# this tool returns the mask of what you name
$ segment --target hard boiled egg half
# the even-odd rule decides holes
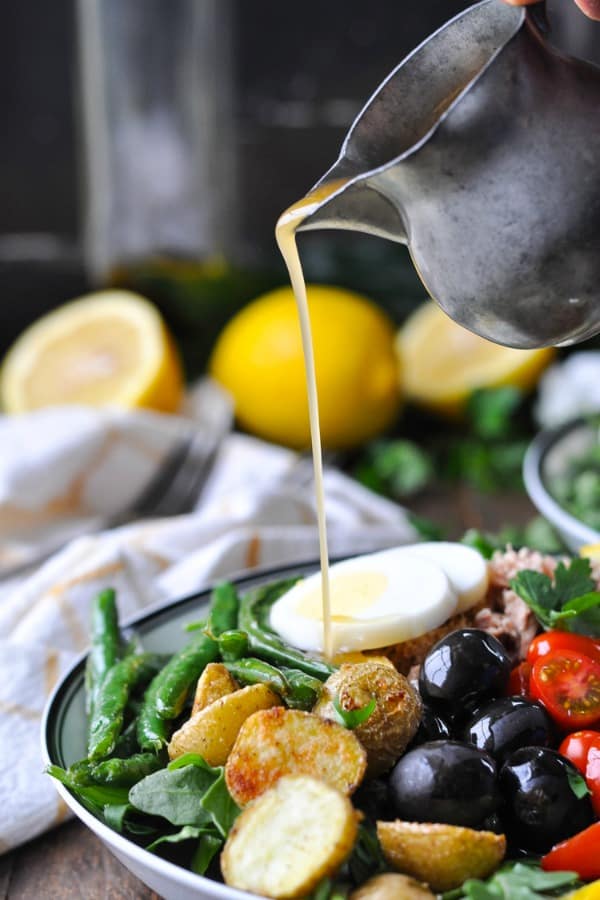
[[[474,606],[485,596],[488,584],[487,563],[476,550],[458,543],[432,542],[400,547],[357,557],[332,565],[329,571],[332,643],[334,654],[378,648],[416,638],[441,625],[449,618]],[[322,652],[324,645],[321,572],[317,572],[299,582],[275,602],[271,611],[270,626],[289,644],[303,650]]]

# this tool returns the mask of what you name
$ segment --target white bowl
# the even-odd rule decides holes
[[[90,828],[120,861],[127,868],[149,887],[167,900],[248,900],[251,895],[194,873],[145,850],[126,837],[115,832],[86,809],[63,785],[56,783],[57,790],[74,814]],[[84,654],[74,664],[57,685],[46,707],[42,724],[42,752],[46,763],[66,767],[86,756],[87,718],[85,708],[84,673],[86,654]],[[174,652],[184,645],[188,637],[183,626],[202,617],[206,612],[210,594],[208,590],[131,618],[124,626],[125,633],[135,631],[146,650],[157,652]],[[291,568],[274,570],[236,580],[237,584],[242,590],[282,578],[311,573],[316,570],[318,564],[312,563]]]
[[[582,454],[596,440],[596,431],[585,419],[579,418],[552,429],[548,429],[539,433],[528,448],[523,464],[523,476],[526,489],[532,501],[538,510],[555,528],[571,551],[577,553],[582,545],[600,542],[600,533],[567,511],[555,500],[546,487],[549,478],[562,473],[571,459]]]

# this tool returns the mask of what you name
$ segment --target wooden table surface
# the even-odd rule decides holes
[[[0,858],[0,899],[5,900],[69,900],[79,898],[86,900],[159,900],[158,895],[148,889],[116,860],[87,828],[77,821],[71,821]],[[427,495],[410,506],[417,514],[426,516],[447,529],[448,537],[459,537],[468,526],[494,531],[505,524],[524,524],[535,512],[526,497],[521,495],[481,496],[463,488]]]

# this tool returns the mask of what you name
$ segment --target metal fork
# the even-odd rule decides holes
[[[173,451],[165,477],[159,482],[152,482],[134,507],[135,518],[156,518],[172,516],[191,510],[196,504],[213,465],[220,445],[220,441],[207,442],[205,435],[194,435],[186,441],[184,446]],[[132,518],[130,510],[128,518]]]

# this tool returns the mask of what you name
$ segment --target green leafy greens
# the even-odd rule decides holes
[[[556,568],[553,579],[546,575],[532,570],[522,570],[510,582],[512,588],[533,611],[541,624],[547,627],[592,636],[600,635],[600,595],[591,576],[591,568],[589,560],[585,558],[574,558],[568,566],[561,561]]]
[[[544,900],[549,896],[554,896],[557,889],[574,887],[579,878],[575,872],[546,872],[537,866],[521,863],[508,863],[503,866],[488,880],[469,879],[458,889],[443,894],[444,900],[458,900],[463,897],[472,900]]]

